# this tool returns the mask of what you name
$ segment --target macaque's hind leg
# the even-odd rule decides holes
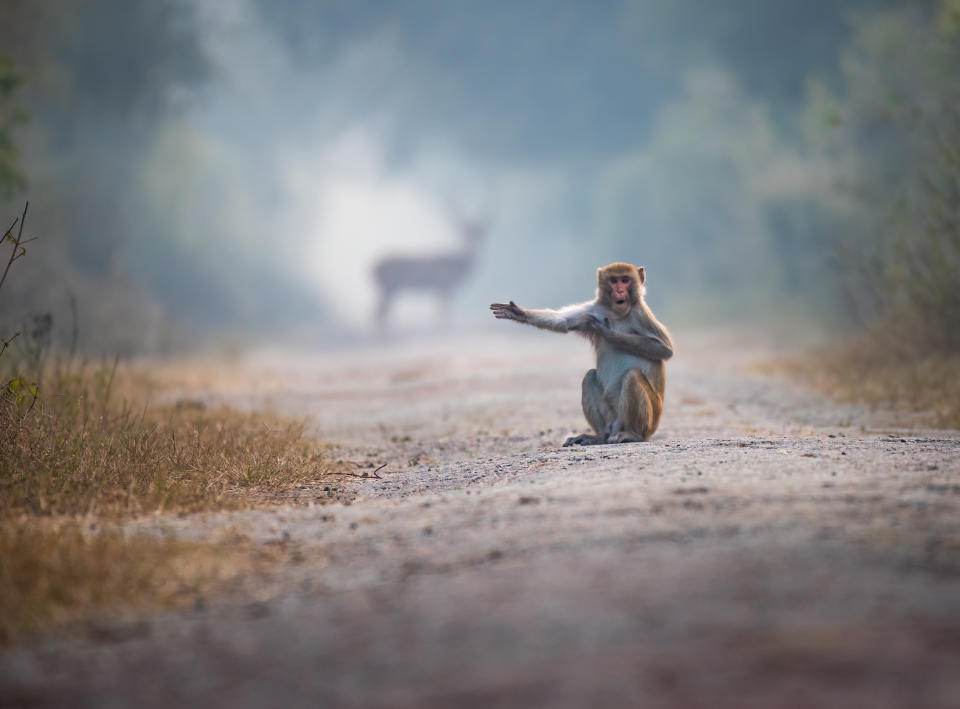
[[[615,413],[605,398],[603,388],[598,376],[596,369],[590,369],[583,378],[582,385],[582,408],[586,419],[597,435],[603,437],[607,435],[609,427],[615,418]]]
[[[582,383],[582,406],[584,414],[588,422],[594,430],[596,435],[583,434],[569,438],[564,442],[563,446],[603,444],[607,442],[607,431],[614,418],[614,413],[605,400],[603,389],[598,377],[596,369],[591,369],[586,374]]]
[[[619,404],[618,417],[613,430],[607,439],[609,443],[619,443],[647,441],[657,429],[662,411],[662,398],[654,390],[640,370],[634,369],[627,372],[623,380]]]

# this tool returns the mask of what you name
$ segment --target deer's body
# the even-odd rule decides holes
[[[446,253],[419,256],[409,255],[397,255],[384,257],[375,265],[373,273],[378,292],[378,303],[376,317],[378,327],[383,330],[386,326],[390,309],[397,297],[404,292],[423,292],[435,296],[442,307],[448,306],[456,289],[460,287],[473,268],[479,245],[486,229],[478,225],[463,224],[460,231],[464,242],[460,249]]]

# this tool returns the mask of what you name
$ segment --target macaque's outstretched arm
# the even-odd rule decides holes
[[[592,307],[593,303],[587,303],[579,305],[568,306],[559,310],[547,309],[525,309],[511,301],[505,304],[501,303],[490,304],[490,308],[496,318],[512,320],[543,329],[564,333],[572,330],[577,331],[582,330],[597,322],[597,317],[593,314]]]

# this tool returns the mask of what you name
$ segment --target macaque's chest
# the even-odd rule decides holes
[[[598,375],[605,392],[612,394],[619,391],[624,374],[631,369],[639,369],[656,390],[658,382],[662,382],[663,376],[663,362],[658,360],[654,361],[625,351],[616,347],[606,340],[602,340],[597,347],[597,367]],[[633,332],[628,323],[617,321],[611,321],[611,329],[623,334],[632,334]]]

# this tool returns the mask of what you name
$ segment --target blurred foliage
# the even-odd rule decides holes
[[[53,0],[5,0],[0,6],[0,25],[12,29],[4,48],[27,81],[17,94],[32,116],[31,124],[17,136],[17,149],[31,160],[23,165],[37,213],[32,226],[49,239],[50,247],[9,284],[6,310],[0,313],[0,325],[16,325],[10,314],[53,313],[56,339],[61,345],[71,335],[68,326],[78,313],[83,322],[80,348],[90,352],[156,351],[178,346],[188,337],[216,326],[225,331],[251,321],[272,323],[282,321],[283,303],[300,302],[315,316],[315,301],[293,286],[288,273],[277,273],[281,248],[264,248],[262,240],[271,223],[263,214],[251,215],[257,197],[250,192],[270,183],[243,184],[254,173],[248,163],[208,165],[207,154],[225,155],[218,133],[183,118],[195,115],[216,71],[206,45],[203,8],[186,0],[79,0],[66,4]],[[276,294],[269,300],[247,286],[253,276]],[[231,144],[232,154],[254,164],[260,156]],[[232,188],[239,182],[246,190],[236,195]],[[210,142],[198,145],[197,132]]]
[[[833,165],[835,233],[839,274],[849,310],[859,324],[891,328],[890,348],[908,356],[925,349],[960,353],[960,197],[960,43],[956,23],[958,3],[946,0],[936,13],[906,9],[862,17],[851,44],[842,61],[842,74],[833,91],[822,85],[812,87],[809,111],[823,121],[810,123],[812,145]]]
[[[0,56],[0,201],[10,199],[16,191],[26,186],[26,179],[19,165],[13,134],[15,126],[26,122],[28,114],[15,103],[15,93],[24,81],[23,75],[17,71],[11,60]]]
[[[634,244],[659,284],[668,284],[671,302],[682,304],[685,297],[702,301],[704,288],[710,290],[743,315],[759,315],[771,304],[781,307],[769,294],[802,291],[809,295],[811,282],[818,282],[824,233],[817,228],[818,213],[808,204],[798,203],[815,186],[816,172],[797,148],[789,146],[767,103],[751,95],[730,71],[706,68],[687,75],[682,95],[664,104],[646,142],[610,161],[596,184],[597,213],[601,221],[594,228],[603,237],[603,257],[613,261],[627,244]]]
[[[662,102],[676,97],[683,88],[683,78],[692,68],[719,67],[735,75],[748,93],[755,94],[788,114],[803,95],[804,80],[812,73],[832,71],[839,50],[848,37],[851,14],[902,4],[906,0],[809,0],[800,4],[791,0],[684,0],[598,0],[589,3],[547,0],[453,3],[424,0],[284,1],[251,0],[259,23],[273,31],[299,64],[321,69],[344,59],[367,62],[350,109],[355,116],[371,103],[403,105],[398,117],[415,140],[452,131],[459,140],[511,158],[594,158],[635,142],[656,120]],[[912,0],[913,4],[930,4],[930,0]]]
[[[137,196],[137,172],[156,126],[183,102],[186,90],[204,80],[208,70],[189,5],[178,0],[80,0],[65,5],[55,0],[6,0],[0,8],[0,25],[16,30],[6,48],[29,81],[22,96],[35,120],[26,145],[32,158],[29,168],[34,204],[43,205],[41,230],[61,240],[72,261],[84,271],[100,275],[107,273],[139,224]]]
[[[124,261],[143,229],[139,173],[157,126],[182,108],[190,89],[206,79],[209,69],[201,48],[191,7],[181,0],[79,0],[66,4],[52,0],[5,0],[0,6],[0,25],[6,28],[3,51],[13,62],[0,68],[14,67],[22,84],[16,94],[19,119],[25,108],[32,119],[13,138],[22,160],[16,186],[29,186],[29,196],[37,208],[32,229],[44,236],[47,247],[28,260],[8,283],[0,318],[0,330],[21,329],[23,316],[51,314],[57,326],[54,335],[60,344],[70,343],[72,332],[61,327],[76,319],[77,309],[84,317],[85,346],[92,350],[126,351],[156,344],[170,336],[156,333],[160,320],[142,287],[132,286]],[[5,152],[0,149],[0,175],[4,174]],[[0,94],[0,109],[7,102]],[[12,196],[8,189],[0,198]]]
[[[956,38],[958,32],[960,32],[960,0],[943,0],[938,19],[938,23],[941,30],[945,37],[950,38]]]

